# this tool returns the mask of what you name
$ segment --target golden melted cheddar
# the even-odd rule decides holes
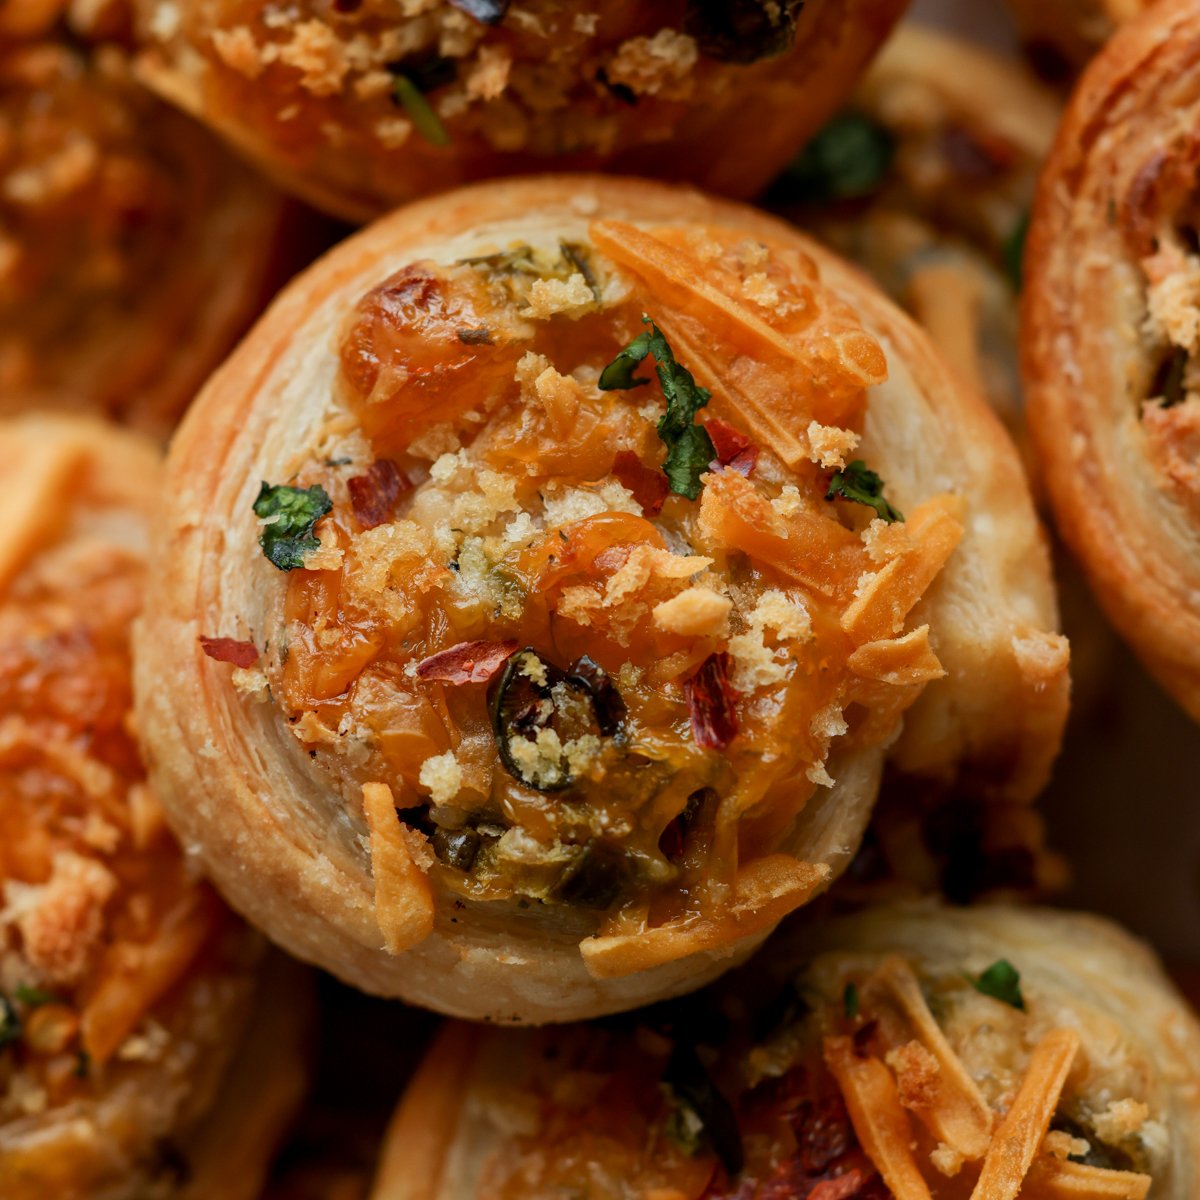
[[[455,892],[480,900],[518,897],[607,911],[602,937],[721,914],[735,896],[753,893],[786,912],[812,890],[812,867],[778,853],[814,790],[833,786],[831,750],[879,745],[928,681],[943,674],[924,627],[907,619],[960,539],[960,501],[943,494],[902,515],[884,497],[885,484],[855,457],[870,387],[886,377],[885,354],[846,305],[819,284],[813,264],[799,251],[697,226],[654,229],[598,220],[584,245],[510,246],[450,265],[414,261],[362,298],[340,328],[339,395],[360,425],[368,471],[329,460],[307,463],[286,493],[328,500],[286,593],[285,645],[272,647],[269,682],[303,746],[349,788],[383,781],[411,832],[409,850]]]

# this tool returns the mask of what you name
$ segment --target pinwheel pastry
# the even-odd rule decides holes
[[[1164,3],[1118,32],[1080,81],[1042,182],[1032,225],[1023,316],[1023,363],[1032,433],[1060,531],[1090,576],[1098,601],[1164,686],[1195,718],[1200,715],[1200,400],[1197,387],[1200,343],[1200,274],[1193,184],[1199,154],[1186,124],[1198,110],[1193,91],[1200,82],[1200,56],[1193,52],[1200,16],[1194,4]]]
[[[682,0],[644,4],[621,0],[305,0],[284,6],[265,0],[137,0],[144,44],[143,75],[160,93],[205,121],[300,196],[345,219],[362,220],[418,196],[475,179],[545,169],[612,169],[689,181],[743,198],[755,195],[848,94],[860,72],[905,6],[905,0]]]
[[[1038,69],[1050,78],[1063,78],[1082,66],[1111,35],[1116,28],[1150,6],[1151,0],[1009,0],[1009,6],[1015,15],[1022,37]]]
[[[887,43],[846,109],[825,126],[774,185],[769,197],[773,207],[863,266],[920,322],[952,365],[989,400],[1011,431],[1021,431],[1016,303],[1023,243],[1038,172],[1053,141],[1060,104],[1021,64],[944,33],[907,23]]]
[[[855,272],[784,225],[747,209],[658,184],[568,175],[471,188],[401,210],[341,246],[288,289],[208,387],[174,445],[153,596],[138,653],[140,717],[169,816],[234,904],[289,949],[363,986],[459,1014],[513,1021],[565,1020],[677,993],[719,973],[831,880],[858,844],[886,744],[903,765],[993,795],[1026,797],[1040,785],[1056,746],[1066,698],[1066,645],[1057,634],[1044,548],[1013,449],[983,403],[962,392],[921,333]]]
[[[132,735],[128,629],[139,607],[146,565],[145,518],[156,498],[161,466],[150,444],[85,418],[39,417],[0,422],[0,468],[8,499],[0,556],[0,1194],[8,1200],[151,1200],[161,1197],[256,1197],[269,1154],[303,1087],[304,981],[297,966],[264,966],[263,946],[187,868],[145,780]]]
[[[24,4],[0,9],[0,414],[41,406],[105,412],[162,435],[259,310],[279,278],[277,244],[288,211],[279,193],[252,177],[207,131],[160,102],[133,79],[128,59],[116,45],[90,49],[72,34],[19,38],[40,12],[51,19],[53,5]]]
[[[516,1031],[448,1024],[410,1085],[390,1127],[372,1200],[537,1200],[576,1194],[604,1200],[635,1196],[698,1200],[1191,1200],[1200,1170],[1200,1119],[1197,1115],[1200,1029],[1145,947],[1100,919],[1048,910],[996,907],[962,911],[917,905],[875,909],[792,936],[709,994],[595,1025]]]

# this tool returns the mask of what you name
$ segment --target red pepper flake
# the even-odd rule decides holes
[[[728,653],[720,652],[709,656],[694,674],[684,683],[685,693],[689,706],[693,739],[700,748],[723,750],[737,737],[739,727],[735,706],[737,694],[728,681]]]
[[[871,1177],[860,1168],[856,1167],[836,1178],[818,1183],[808,1194],[806,1200],[855,1200],[863,1195],[863,1190]]]
[[[245,669],[255,664],[260,656],[258,650],[252,642],[223,637],[209,637],[201,635],[198,639],[204,654],[216,661],[230,663],[237,667]]]
[[[711,418],[704,424],[717,453],[716,464],[734,470],[747,477],[751,474],[756,465],[759,453],[759,447],[737,429],[718,418]]]
[[[401,493],[409,490],[412,486],[391,459],[379,459],[370,466],[365,475],[352,477],[346,482],[355,516],[364,529],[373,529],[390,519],[395,502]]]
[[[424,659],[416,666],[416,674],[420,679],[456,685],[488,682],[520,646],[516,640],[497,642],[478,640],[457,644]]]
[[[628,490],[647,515],[658,515],[669,493],[669,482],[662,471],[646,467],[633,451],[622,450],[616,456],[610,473]]]

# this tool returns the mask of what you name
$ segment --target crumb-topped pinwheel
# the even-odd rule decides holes
[[[253,177],[209,132],[162,103],[135,79],[128,54],[116,44],[90,44],[84,35],[104,33],[103,5],[89,7],[100,27],[67,29],[55,23],[65,0],[0,6],[0,414],[47,407],[109,415],[164,437],[214,367],[220,362],[284,276],[280,267],[300,256],[281,244],[289,207],[280,192]]]
[[[1067,646],[1057,634],[1044,547],[1013,448],[984,404],[962,390],[921,333],[854,272],[785,225],[742,208],[650,183],[557,177],[468,189],[396,213],[344,244],[288,289],[212,382],[174,447],[157,555],[160,568],[140,640],[140,712],[155,778],[175,823],[230,900],[284,945],[361,985],[455,1013],[506,1021],[567,1020],[681,992],[724,970],[837,876],[861,837],[886,751],[899,766],[989,797],[1028,798],[1043,782],[1065,714]]]
[[[987,397],[1010,431],[1021,441],[1023,422],[1017,354],[1017,298],[1025,233],[1040,165],[1051,146],[1061,107],[1054,94],[1039,85],[1022,63],[938,30],[908,22],[897,31],[868,70],[847,107],[819,132],[767,194],[772,206],[863,267],[923,326],[953,368]]]
[[[1086,72],[1070,104],[1041,181],[1031,229],[1023,310],[1022,363],[1038,465],[1061,533],[1085,569],[1102,608],[1162,684],[1193,717],[1200,718],[1200,310],[1200,261],[1195,184],[1200,148],[1190,123],[1198,108],[1200,11],[1190,2],[1163,3],[1120,30]]]
[[[185,861],[145,780],[132,730],[129,631],[140,606],[146,568],[146,516],[156,501],[162,466],[150,443],[83,418],[36,417],[0,423],[0,467],[10,498],[0,550],[0,1189],[6,1200],[145,1200],[256,1196],[275,1143],[303,1090],[307,989],[299,968],[264,961],[264,943],[234,918]]]
[[[390,1127],[371,1200],[543,1200],[579,1193],[600,1200],[655,1196],[679,1200],[1188,1200],[1194,1195],[1200,1140],[1195,1081],[1200,1065],[1200,1028],[1147,949],[1107,922],[1078,914],[1001,907],[954,910],[917,905],[874,909],[769,943],[771,952],[704,995],[594,1025],[528,1031],[485,1030],[458,1023],[447,1025],[407,1090]]]
[[[269,0],[137,0],[142,76],[162,95],[212,126],[239,150],[308,201],[350,220],[363,220],[417,197],[473,180],[543,170],[617,170],[689,182],[741,197],[753,196],[843,100],[903,9],[905,0],[552,0],[301,0],[283,6]]]

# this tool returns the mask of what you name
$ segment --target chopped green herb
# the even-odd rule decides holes
[[[526,243],[507,250],[488,255],[469,257],[457,261],[459,265],[481,267],[498,274],[526,274],[541,277],[544,273],[537,261],[534,248]]]
[[[978,978],[972,981],[973,986],[981,993],[1022,1011],[1026,1009],[1020,986],[1020,974],[1007,959],[1000,959],[987,968]]]
[[[394,75],[393,94],[395,101],[403,107],[416,130],[426,141],[435,146],[444,148],[450,145],[450,138],[437,114],[415,83],[406,75],[398,73]]]
[[[860,112],[845,111],[832,119],[816,134],[773,185],[772,196],[777,199],[808,203],[825,203],[837,200],[860,199],[874,194],[889,170],[895,153],[895,142],[891,133],[874,119]]]
[[[848,982],[845,987],[843,995],[843,1003],[844,1013],[847,1019],[854,1020],[858,1018],[860,1010],[860,999],[858,987],[854,982]]]
[[[34,1008],[58,1001],[59,997],[47,990],[21,983],[14,988],[14,996],[17,1001],[28,1008]]]
[[[74,1076],[78,1079],[86,1079],[89,1077],[91,1068],[91,1060],[90,1056],[86,1050],[80,1050],[77,1054]]]
[[[879,475],[867,467],[863,460],[854,460],[846,468],[834,473],[824,499],[832,500],[838,497],[873,508],[879,517],[890,523],[905,520],[904,515],[883,497],[884,483]]]
[[[661,1083],[672,1105],[667,1124],[667,1134],[686,1153],[693,1156],[706,1146],[716,1155],[730,1176],[736,1176],[743,1166],[744,1154],[740,1130],[734,1110],[713,1082],[693,1047],[682,1040],[676,1040]]]
[[[1002,248],[1003,265],[1014,290],[1020,292],[1023,280],[1023,259],[1030,222],[1030,215],[1027,211],[1018,220]]]
[[[642,321],[650,327],[634,338],[602,372],[599,379],[601,390],[627,390],[647,384],[648,378],[635,376],[636,367],[650,354],[655,358],[657,376],[668,408],[658,424],[658,437],[669,448],[663,467],[672,492],[694,501],[701,492],[700,476],[716,456],[711,438],[703,427],[695,424],[696,413],[709,402],[712,393],[697,384],[689,371],[678,363],[665,337],[649,316],[643,314]]]
[[[4,995],[0,993],[0,1050],[19,1040],[22,1034],[22,1023],[11,1001]]]
[[[253,507],[254,514],[265,521],[258,541],[265,555],[277,569],[288,571],[303,567],[305,555],[320,548],[320,540],[313,535],[315,523],[332,509],[332,503],[325,489],[318,484],[305,489],[284,485],[270,485],[264,481]]]
[[[563,260],[572,268],[574,273],[580,274],[591,291],[595,300],[599,302],[601,298],[601,288],[598,280],[590,264],[586,247],[576,243],[560,241],[560,252]]]

